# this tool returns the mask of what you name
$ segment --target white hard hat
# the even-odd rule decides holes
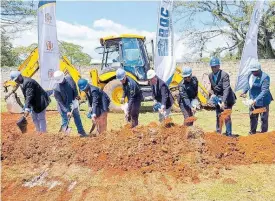
[[[147,73],[147,79],[149,79],[149,80],[155,77],[156,75],[155,71],[151,69],[152,70],[148,70]]]
[[[261,70],[261,64],[255,59],[253,59],[249,65],[250,71],[256,71]]]
[[[62,83],[64,80],[65,76],[63,72],[58,70],[59,71],[55,71],[53,76],[56,82],[58,83]]]

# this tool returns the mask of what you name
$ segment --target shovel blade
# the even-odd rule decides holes
[[[261,107],[263,108],[258,108],[253,110],[252,113],[252,114],[256,114],[263,113],[267,111],[266,107]]]
[[[184,123],[191,123],[196,121],[197,119],[197,117],[192,116],[187,118],[184,120]]]

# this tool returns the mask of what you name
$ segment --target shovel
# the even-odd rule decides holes
[[[92,126],[89,132],[89,135],[96,136],[96,134],[93,135],[92,132],[94,131],[96,127],[96,123],[94,121],[92,125]]]
[[[18,126],[22,133],[26,133],[27,131],[27,124],[28,124],[25,116],[22,116],[17,122],[17,126]]]
[[[72,111],[73,113],[74,108],[73,108],[70,113],[71,113],[71,115],[68,119],[68,121],[65,127],[62,127],[61,125],[59,132],[63,132],[66,134],[64,135],[69,135],[72,129],[73,128],[69,127],[69,125],[72,115]]]

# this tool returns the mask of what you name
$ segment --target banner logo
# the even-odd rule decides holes
[[[46,50],[48,51],[52,51],[53,49],[53,43],[51,41],[47,41],[46,44]]]
[[[49,69],[48,72],[48,77],[49,79],[53,78],[54,73],[54,69]]]
[[[46,13],[45,16],[45,23],[50,24],[51,24],[52,20],[52,15],[51,17],[50,13]]]

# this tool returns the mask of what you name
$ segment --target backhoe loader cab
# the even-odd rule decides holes
[[[111,37],[101,38],[100,43],[101,41],[102,48],[101,46],[103,56],[102,57],[102,61],[101,68],[103,72],[107,72],[116,69],[120,67],[126,69],[124,70],[128,72],[135,76],[139,80],[146,80],[146,72],[150,69],[150,65],[145,45],[144,46],[145,37],[133,35],[122,35],[119,37]]]

